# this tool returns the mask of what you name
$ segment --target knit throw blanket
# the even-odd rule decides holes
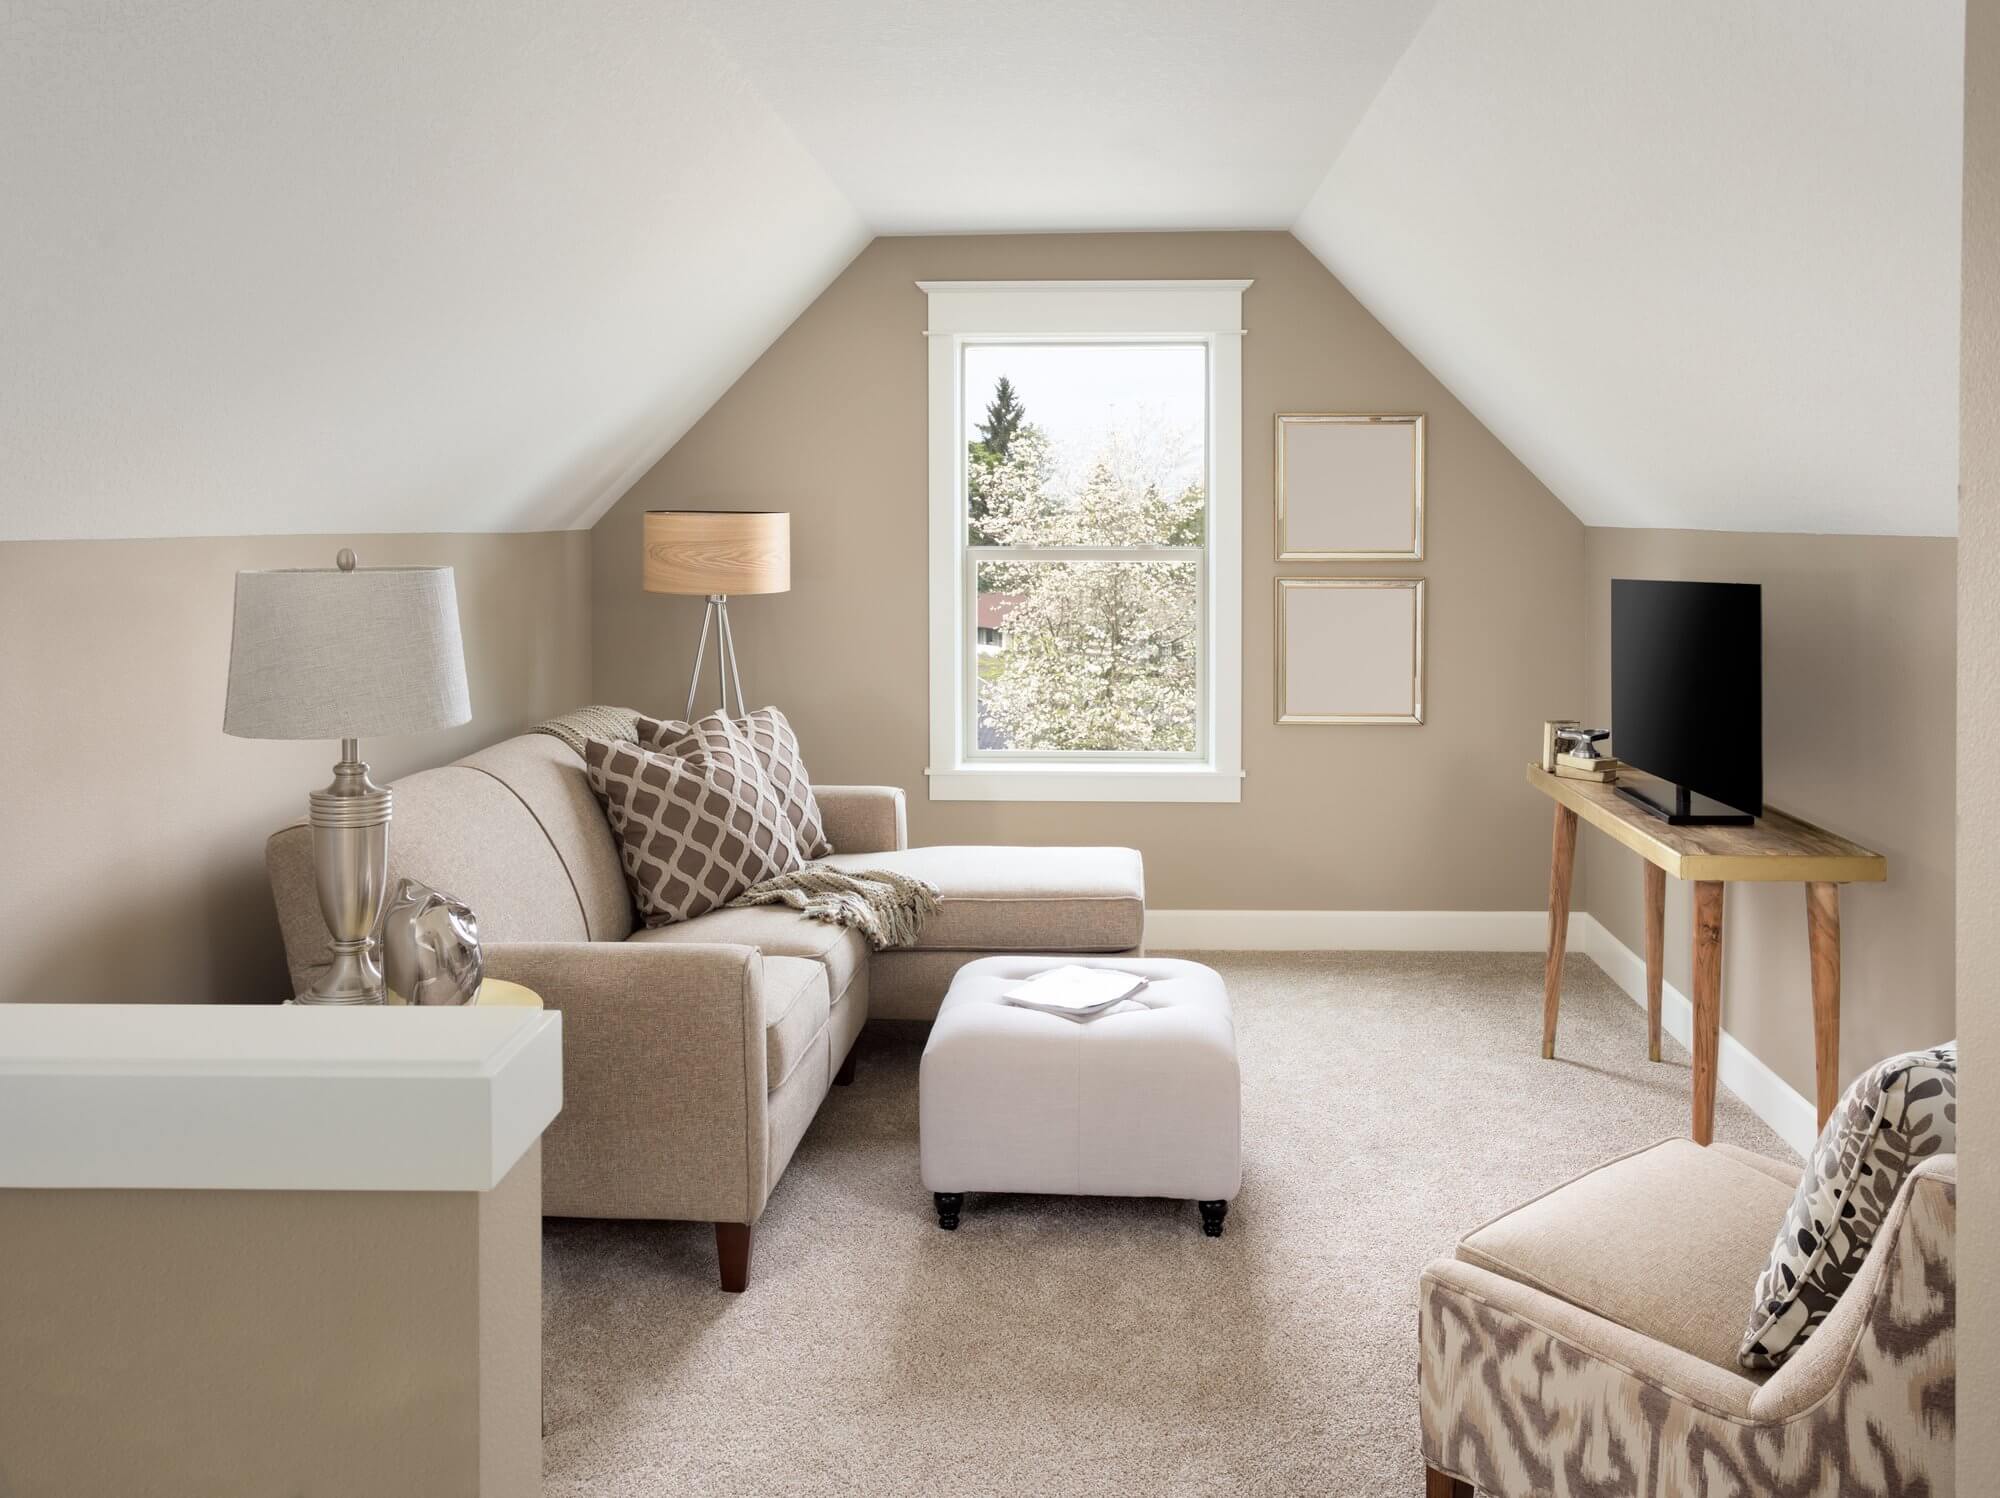
[[[532,726],[526,732],[547,734],[558,738],[581,758],[587,737],[616,741],[634,739],[639,713],[632,709],[600,705],[580,708]]]
[[[939,888],[927,881],[882,869],[845,871],[814,864],[758,883],[727,902],[732,906],[788,905],[815,920],[861,930],[876,951],[914,946],[922,922],[940,908]]]

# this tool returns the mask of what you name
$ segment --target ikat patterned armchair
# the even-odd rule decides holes
[[[1933,1155],[1905,1177],[1855,1279],[1790,1359],[1773,1372],[1747,1370],[1739,1360],[1753,1291],[1800,1180],[1800,1168],[1726,1146],[1672,1140],[1608,1164],[1484,1226],[1423,1272],[1419,1309],[1421,1438],[1430,1498],[1650,1498],[1950,1498],[1953,1488],[1956,1154]]]

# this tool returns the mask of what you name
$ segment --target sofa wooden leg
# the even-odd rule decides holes
[[[855,1078],[856,1064],[856,1049],[852,1046],[833,1077],[833,1085],[840,1086],[851,1085]]]
[[[1472,1485],[1432,1467],[1426,1466],[1426,1498],[1476,1498]]]
[[[1205,1200],[1197,1202],[1203,1233],[1209,1237],[1222,1237],[1225,1218],[1228,1210],[1228,1202],[1218,1200]]]
[[[946,1231],[956,1230],[959,1225],[963,1201],[963,1193],[934,1192],[934,1202],[939,1227]]]
[[[750,1224],[717,1222],[714,1226],[720,1274],[720,1287],[724,1292],[741,1293],[747,1288],[752,1248],[752,1229]]]

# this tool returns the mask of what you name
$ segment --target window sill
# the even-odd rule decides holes
[[[1190,765],[1158,766],[1127,765],[1075,768],[1065,765],[1036,764],[1026,765],[962,767],[948,770],[926,770],[931,801],[1124,802],[1236,803],[1241,801],[1242,772]]]

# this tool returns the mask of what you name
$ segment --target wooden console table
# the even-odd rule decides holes
[[[1692,1033],[1693,1072],[1692,1139],[1705,1146],[1712,1140],[1720,1021],[1724,884],[1731,882],[1797,882],[1805,885],[1814,1024],[1818,1121],[1823,1128],[1839,1095],[1840,946],[1838,888],[1843,883],[1884,881],[1888,870],[1884,856],[1770,807],[1753,826],[1674,826],[1618,795],[1614,785],[1558,777],[1530,763],[1528,783],[1555,801],[1542,1055],[1553,1059],[1579,817],[1600,829],[1644,859],[1645,954],[1650,1059],[1660,1060],[1665,878],[1669,875],[1694,882]]]

